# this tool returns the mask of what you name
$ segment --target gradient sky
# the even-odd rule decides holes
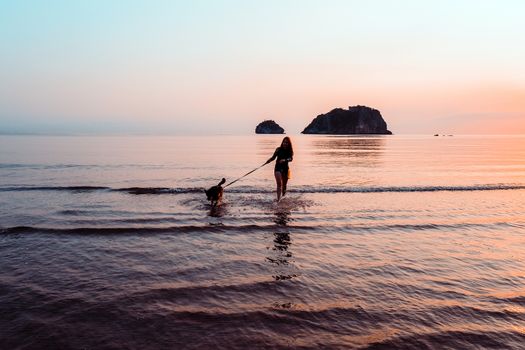
[[[285,0],[243,1],[31,1],[1,0],[0,5],[0,132],[72,133],[112,133],[235,134],[252,133],[257,123],[265,119],[274,119],[290,133],[298,133],[317,115],[335,108],[361,104],[379,109],[393,133],[525,133],[525,1],[440,0],[330,1]]]

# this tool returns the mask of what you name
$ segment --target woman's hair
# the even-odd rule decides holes
[[[293,150],[293,146],[291,140],[287,135],[286,137],[284,137],[281,143],[281,148],[286,149],[283,146],[284,141],[286,140],[288,141],[288,145],[287,152],[288,150],[290,155],[292,158],[294,153]]]

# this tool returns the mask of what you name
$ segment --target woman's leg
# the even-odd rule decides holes
[[[281,173],[282,181],[282,196],[284,196],[286,192],[287,188],[288,176],[288,171]]]
[[[274,172],[276,182],[276,186],[277,200],[278,202],[280,200],[282,191],[282,186],[283,178],[281,172],[277,171]]]

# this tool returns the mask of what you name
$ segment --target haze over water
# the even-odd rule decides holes
[[[265,162],[279,144],[283,136],[254,136],[102,137],[0,136],[0,344],[7,349],[55,348],[136,349],[181,348],[352,348],[397,349],[451,348],[456,349],[502,348],[519,349],[525,344],[525,200],[525,136],[331,136],[291,135],[295,150],[289,192],[280,203],[275,203],[273,165],[268,165],[226,189],[222,206],[212,210],[202,191],[225,177],[230,182]]]

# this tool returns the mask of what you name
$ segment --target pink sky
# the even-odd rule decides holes
[[[0,132],[132,132],[188,134],[251,133],[257,123],[265,119],[274,119],[290,133],[298,133],[317,115],[335,108],[361,104],[379,109],[393,133],[525,133],[525,46],[521,45],[523,37],[522,15],[525,11],[525,3],[510,0],[503,5],[492,1],[448,1],[423,5],[418,1],[393,2],[380,0],[366,3],[355,1],[273,1],[253,3],[232,0],[223,2],[173,3],[135,3],[124,6],[95,1],[83,4],[66,2],[52,5],[6,3],[0,4]]]

